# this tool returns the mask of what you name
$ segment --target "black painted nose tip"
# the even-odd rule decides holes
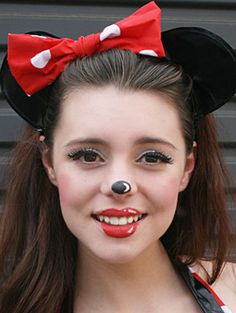
[[[119,194],[123,194],[127,193],[131,191],[131,186],[128,182],[120,180],[121,181],[118,181],[113,184],[111,188],[113,192]]]

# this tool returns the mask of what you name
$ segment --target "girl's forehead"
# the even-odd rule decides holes
[[[152,118],[167,119],[178,119],[178,115],[176,111],[176,106],[165,96],[157,92],[145,90],[136,90],[120,89],[114,86],[108,86],[104,87],[75,89],[70,92],[67,96],[61,107],[62,118],[77,118],[81,120],[86,116],[96,117],[96,120],[108,119],[111,118],[114,120],[136,117],[140,116],[142,120],[151,120]]]
[[[99,137],[107,139],[116,137],[136,140],[140,137],[162,137],[174,141],[182,135],[179,118],[175,105],[170,102],[167,98],[157,93],[145,91],[121,90],[113,86],[108,86],[104,88],[89,88],[81,90],[75,90],[70,93],[62,104],[61,115],[56,130],[56,134],[70,137]]]

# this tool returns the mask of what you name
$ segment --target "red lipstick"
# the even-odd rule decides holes
[[[139,220],[143,217],[143,215],[139,210],[132,208],[124,208],[122,209],[110,208],[104,210],[97,214],[96,215],[96,219],[99,221],[102,228],[105,234],[111,237],[120,238],[124,238],[132,235],[136,230],[139,224]]]
[[[127,225],[113,225],[104,223],[100,224],[102,225],[102,228],[106,235],[117,238],[123,238],[131,236],[136,230],[138,225],[138,222],[135,223]]]

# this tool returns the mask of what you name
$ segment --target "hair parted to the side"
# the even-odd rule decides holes
[[[74,290],[70,288],[75,276],[74,272],[77,250],[77,243],[65,225],[62,218],[57,190],[49,181],[41,162],[39,136],[29,125],[21,140],[16,147],[13,156],[8,177],[7,191],[4,210],[1,220],[0,231],[0,312],[34,313],[53,312],[68,312],[66,300],[70,299]]]
[[[50,150],[53,146],[53,134],[61,113],[61,104],[72,89],[101,87],[111,85],[132,91],[143,90],[160,93],[170,99],[179,114],[186,146],[186,153],[191,153],[194,137],[197,143],[196,167],[187,189],[181,193],[175,217],[173,222],[162,240],[173,262],[177,264],[181,262],[192,264],[205,256],[207,251],[208,259],[214,261],[213,271],[208,279],[213,282],[219,274],[226,258],[229,245],[230,232],[229,228],[224,188],[227,181],[227,175],[220,155],[213,118],[208,116],[194,124],[191,108],[191,79],[184,74],[180,66],[172,64],[164,59],[139,56],[129,51],[117,50],[110,50],[91,57],[87,57],[72,62],[54,84],[45,119],[45,142]],[[0,238],[0,313],[61,313],[72,312],[74,280],[76,268],[77,250],[77,240],[67,228],[61,214],[57,188],[50,183],[42,164],[39,135],[29,126],[23,137],[16,147],[10,170],[4,211],[1,219]]]

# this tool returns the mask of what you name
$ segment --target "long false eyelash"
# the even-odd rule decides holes
[[[158,154],[161,160],[167,163],[168,163],[172,164],[174,161],[174,159],[169,155],[163,154],[162,152],[158,152]]]
[[[167,163],[172,164],[174,160],[173,159],[171,156],[164,153],[160,151],[154,150],[150,150],[145,152],[137,159],[140,159],[144,157],[149,154],[150,155],[155,158],[165,163]]]
[[[74,160],[77,160],[89,153],[96,154],[96,155],[100,155],[97,150],[96,150],[92,148],[89,147],[85,148],[81,148],[73,151],[68,154],[68,157]]]

